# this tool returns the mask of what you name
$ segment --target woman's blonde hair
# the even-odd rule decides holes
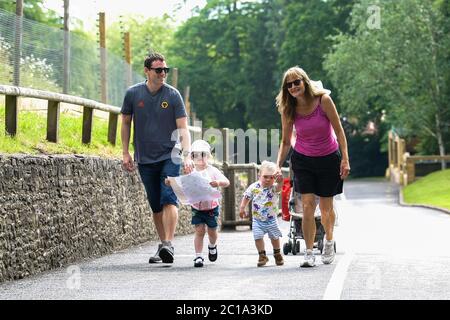
[[[295,78],[300,79],[304,82],[305,90],[305,95],[308,100],[312,99],[318,96],[329,93],[329,91],[325,89],[319,87],[315,85],[304,70],[298,66],[295,66],[288,69],[284,74],[282,82],[280,91],[276,98],[276,103],[278,110],[280,114],[285,116],[289,121],[294,121],[295,117],[296,99],[289,94],[286,82],[288,78]]]

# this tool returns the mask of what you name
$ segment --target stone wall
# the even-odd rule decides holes
[[[103,255],[157,238],[156,233],[144,189],[137,171],[130,173],[122,170],[120,160],[78,155],[63,156],[59,155],[46,156],[16,155],[0,155],[0,281],[18,279],[47,270],[64,266],[79,260]],[[192,233],[189,208],[181,207],[176,235]]]

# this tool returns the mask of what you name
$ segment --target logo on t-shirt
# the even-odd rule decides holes
[[[144,100],[143,102],[142,100],[138,102],[138,107],[139,107],[143,108],[145,104],[144,105]]]
[[[161,108],[166,109],[169,105],[167,101],[163,101],[161,104]]]

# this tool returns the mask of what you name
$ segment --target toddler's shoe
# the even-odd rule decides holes
[[[209,244],[208,246],[208,257],[209,261],[213,262],[217,260],[218,254],[217,249],[217,245],[216,245],[213,247],[209,247]]]
[[[257,266],[260,267],[264,266],[269,261],[268,257],[264,254],[260,254],[259,257],[258,261]]]
[[[275,253],[274,256],[276,264],[276,265],[280,266],[284,264],[284,260],[282,254],[278,252],[279,253]]]
[[[194,267],[203,267],[204,263],[204,259],[201,257],[196,257],[194,260]]]

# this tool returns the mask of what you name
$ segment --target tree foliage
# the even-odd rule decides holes
[[[280,85],[282,72],[289,67],[295,65],[302,65],[307,71],[324,80],[325,74],[322,68],[323,55],[329,51],[329,45],[325,37],[337,33],[340,28],[346,26],[345,21],[352,1],[335,0],[331,1],[321,1],[311,0],[299,2],[278,0],[252,1],[220,0],[211,0],[197,15],[190,19],[177,30],[171,50],[172,55],[177,56],[182,73],[182,84],[191,86],[191,99],[198,116],[209,126],[240,128],[273,128],[280,127],[280,119],[275,107],[274,100]]]
[[[169,16],[164,16],[161,18],[149,18],[147,19],[140,15],[123,15],[120,20],[111,24],[107,30],[107,46],[108,50],[120,57],[124,58],[124,32],[129,32],[130,36],[132,61],[132,69],[136,72],[143,75],[143,67],[144,60],[150,51],[155,51],[163,53],[168,52],[168,47],[172,40],[175,27]],[[170,63],[171,57],[167,57]]]
[[[353,8],[351,25],[353,33],[334,36],[335,45],[333,53],[327,56],[325,67],[340,93],[340,102],[349,116],[365,120],[371,119],[379,124],[382,119],[395,127],[404,135],[418,136],[422,142],[427,141],[427,147],[434,146],[434,150],[422,147],[423,152],[445,154],[449,139],[447,122],[450,118],[448,102],[449,86],[448,88],[450,38],[448,31],[448,20],[443,13],[448,1],[415,0],[379,1],[380,15],[380,25],[376,28],[370,28],[368,8],[372,6],[371,0],[361,0]],[[436,142],[432,146],[428,143],[431,138]]]
[[[61,19],[54,11],[45,9],[43,4],[45,0],[27,0],[23,2],[23,13],[25,18],[39,22],[44,23],[51,26],[57,27],[61,27],[62,23]],[[11,12],[16,12],[16,2],[12,0],[0,0],[0,9],[2,9]]]
[[[275,97],[279,89],[282,73],[291,66],[299,65],[315,80],[320,80],[331,90],[347,134],[353,175],[368,175],[381,174],[385,166],[386,132],[393,127],[405,136],[419,139],[418,151],[428,154],[437,153],[444,154],[450,147],[450,110],[448,103],[450,96],[450,0],[306,0],[300,1],[276,0],[243,1],[237,0],[208,0],[206,6],[193,12],[192,17],[176,28],[170,17],[145,19],[140,16],[125,16],[108,28],[107,48],[118,56],[123,57],[123,31],[131,32],[132,59],[133,71],[142,74],[144,56],[151,50],[158,51],[166,55],[169,65],[179,69],[178,88],[182,91],[189,85],[191,106],[206,127],[253,128],[280,128],[280,117],[275,108]],[[89,75],[97,55],[95,48],[83,48],[82,39],[90,36],[79,30],[80,41],[74,41],[73,48],[86,64],[71,70],[80,74],[76,87],[81,91],[87,87],[95,92],[97,80]],[[42,8],[42,0],[26,1],[25,17],[55,25],[61,22],[58,17]],[[0,2],[0,7],[15,11],[11,1]],[[368,134],[367,123],[373,123],[377,130]],[[375,160],[378,165],[369,166],[364,159]],[[118,66],[110,65],[110,71],[116,70]]]

